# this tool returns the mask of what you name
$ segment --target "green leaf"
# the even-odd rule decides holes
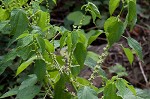
[[[134,57],[132,51],[128,48],[124,48],[122,45],[123,51],[124,49],[125,54],[127,57],[131,65],[132,65]]]
[[[76,77],[76,81],[83,86],[90,86],[90,82],[84,78],[80,77]]]
[[[109,72],[112,73],[116,73],[119,77],[126,76],[128,75],[125,68],[121,65],[119,64],[117,64],[114,66],[109,67]]]
[[[98,99],[97,94],[94,90],[87,86],[83,86],[85,87],[80,88],[77,93],[78,97],[78,99]]]
[[[117,90],[115,85],[116,84],[112,83],[107,85],[106,86],[104,89],[104,93],[103,91],[104,97],[104,99],[122,99],[120,97],[116,95],[116,90]]]
[[[1,6],[0,11],[1,13],[0,17],[0,21],[3,21],[7,19],[8,17],[9,19],[9,10],[8,12],[5,8],[4,10]]]
[[[107,32],[111,24],[115,23],[117,21],[117,17],[112,16],[106,20],[104,24],[104,30]]]
[[[77,31],[73,31],[71,34],[71,37],[73,46],[75,46],[78,42],[78,32]]]
[[[54,47],[55,49],[59,47],[60,47],[60,40],[54,40]]]
[[[24,80],[19,87],[19,91],[27,87],[29,87],[35,85],[37,82],[37,76],[34,74],[30,75],[29,75],[28,79]]]
[[[98,90],[98,88],[91,84],[91,82],[84,78],[80,77],[76,77],[76,80],[79,84],[80,85],[79,88],[82,88],[84,86],[89,86],[97,92]]]
[[[20,89],[17,95],[16,99],[33,99],[40,91],[40,87],[35,85],[31,86],[25,88],[21,90]]]
[[[88,45],[89,45],[95,40],[96,40],[99,35],[103,33],[103,31],[101,30],[97,30],[93,33],[95,34],[92,34],[88,40]]]
[[[95,25],[96,15],[93,11],[90,11],[91,16],[92,15],[93,22]]]
[[[53,60],[51,56],[50,54],[49,56],[49,54],[46,50],[42,55],[44,59],[44,61],[48,62],[53,64]]]
[[[123,97],[125,94],[124,92],[126,91],[126,86],[122,79],[118,79],[116,82],[116,85],[115,83],[117,90],[118,88],[118,92],[121,94],[119,96]]]
[[[21,39],[29,35],[29,31],[24,31],[24,33],[19,36],[16,40]]]
[[[71,53],[72,51],[72,45],[73,47],[72,43],[71,34],[70,32],[67,37],[66,43],[67,41],[68,52]]]
[[[137,95],[137,96],[142,98],[145,99],[150,99],[150,89],[142,89],[144,90],[140,89],[136,89]]]
[[[86,10],[87,8],[87,12],[88,10],[91,14],[93,19],[93,23],[95,23],[95,21],[96,17],[101,18],[101,17],[100,13],[98,9],[95,5],[96,4],[91,3],[93,2],[88,2],[87,6]]]
[[[32,2],[32,4],[33,14],[35,14],[41,9],[39,5],[40,5],[40,3],[44,0],[38,0],[38,2]]]
[[[74,11],[76,12],[71,12],[67,17],[67,19],[74,22],[74,25],[80,25],[80,21],[82,20],[83,16],[84,16],[82,12],[78,11]],[[82,25],[86,25],[90,23],[91,17],[87,15],[85,15],[84,20],[82,23]]]
[[[89,67],[93,69],[94,69],[95,65],[96,67],[97,62],[99,59],[99,55],[93,52],[89,51],[87,53],[86,59],[84,64]]]
[[[110,0],[109,3],[109,11],[110,15],[112,15],[116,8],[119,6],[120,0]]]
[[[17,55],[16,49],[12,49],[10,52],[5,55],[2,61],[3,63],[11,60],[15,59]]]
[[[18,87],[11,89],[0,97],[0,98],[4,98],[12,96],[17,94],[18,92]]]
[[[130,82],[128,82],[124,79],[122,79],[122,80],[128,89],[135,95],[136,95],[136,91],[134,87],[133,86],[128,84]]]
[[[44,13],[41,9],[38,13],[39,20],[38,18],[37,23],[37,24],[42,30],[43,32],[47,26],[49,22],[47,22],[47,19],[51,20],[49,19],[50,17],[49,13],[45,12]]]
[[[37,39],[36,40],[40,48],[41,49],[39,49],[41,53],[44,53],[45,49],[45,42],[43,38],[39,36],[35,38]]]
[[[94,12],[99,19],[101,16],[99,11],[95,4],[91,3],[93,2],[88,2],[88,6],[90,7],[90,10]]]
[[[67,92],[66,92],[63,90],[67,87],[65,85],[66,83],[69,79],[67,75],[63,74],[61,74],[60,77],[59,81],[55,84],[54,89],[54,99],[60,99],[60,97],[63,99],[70,99],[71,95]]]
[[[55,50],[53,44],[51,43],[46,39],[44,39],[45,43],[46,50],[50,53],[50,52],[54,52]]]
[[[76,47],[74,51],[74,56],[78,63],[81,67],[81,69],[84,65],[84,62],[86,58],[87,52],[85,46],[81,43],[77,43]]]
[[[107,80],[107,76],[105,71],[101,68],[101,67],[100,65],[98,72],[99,75],[101,75],[99,76],[103,78],[103,80]]]
[[[17,10],[12,11],[11,15],[12,14],[10,21],[10,23],[12,27],[12,34],[14,34],[13,38],[10,42],[9,45],[11,45],[17,37],[19,37],[28,27],[28,19],[26,14],[23,10],[19,9],[15,9]]]
[[[0,62],[0,75],[3,73],[8,66],[12,65],[12,61],[8,61],[6,62]]]
[[[53,1],[56,5],[56,1],[58,0],[53,0]]]
[[[27,3],[28,0],[18,0],[20,5],[22,6]]]
[[[14,60],[16,58],[17,54],[16,49],[12,49],[9,53],[6,54],[2,60],[1,62],[0,60],[0,75],[4,72],[6,68],[12,64],[12,60]]]
[[[46,63],[42,60],[38,59],[40,60],[36,60],[35,63],[34,67],[35,65],[34,72],[37,76],[39,81],[41,81],[45,78],[46,72]]]
[[[0,22],[0,31],[6,26],[8,25],[9,21],[7,20],[8,21],[4,21]]]
[[[29,56],[32,49],[32,47],[30,46],[25,46],[27,47],[23,47],[17,51],[17,55],[20,57],[24,60],[26,60]]]
[[[136,4],[133,0],[129,0],[128,7],[128,21],[131,22],[132,22],[135,17],[136,19]]]
[[[142,47],[140,45],[136,40],[130,37],[127,38],[128,44],[136,53],[141,61],[143,61]]]
[[[137,16],[136,5],[136,0],[129,0],[128,5],[128,12],[127,19],[130,26],[131,26],[130,29],[132,29],[135,24],[137,20]]]
[[[106,33],[107,39],[110,46],[111,46],[116,42],[120,40],[121,36],[124,32],[124,24],[123,23],[119,18],[115,17],[111,17],[107,19],[104,25],[104,29]]]
[[[37,56],[34,56],[32,57],[26,61],[21,64],[18,68],[17,71],[16,76],[19,74],[30,65],[33,61],[33,60],[37,59]]]
[[[30,44],[33,40],[33,35],[27,35],[27,36],[21,39],[22,45],[20,46],[24,47]]]
[[[0,30],[1,34],[4,34],[4,35],[11,35],[11,31],[12,31],[11,27],[9,23],[8,24],[6,24],[5,23],[3,24],[3,22],[1,22],[3,24],[4,27],[2,27],[0,26],[1,30]],[[9,22],[10,20],[7,20]],[[4,26],[4,24],[6,25]],[[5,21],[4,21],[5,22]]]
[[[127,87],[126,90],[124,92],[124,96],[121,96],[120,91],[117,92],[117,95],[122,97],[124,99],[145,99],[134,95],[133,94]]]
[[[62,35],[62,37],[60,39],[60,48],[61,48],[65,45],[67,38],[68,32],[64,32]]]
[[[88,39],[86,37],[85,33],[83,31],[79,30],[77,31],[78,35],[78,42],[82,43],[82,45],[83,43],[85,47],[87,47]]]
[[[82,85],[87,86],[91,85],[90,84],[90,82],[84,78],[80,77],[77,77],[76,80],[78,82]]]
[[[80,65],[74,65],[72,66],[71,67],[71,73],[75,76],[77,76],[80,72]]]
[[[66,63],[63,56],[59,55],[56,55],[56,58],[57,62],[61,65],[59,66],[64,66]]]
[[[103,92],[105,87],[101,87],[99,88],[97,93],[99,94],[99,93]]]
[[[58,82],[60,78],[60,74],[59,71],[55,71],[57,70],[53,71],[48,72],[49,76],[50,75],[51,80],[55,83],[57,83]]]
[[[128,90],[129,89],[130,92],[133,92],[130,94],[133,94],[135,98],[136,92],[136,91],[133,86],[127,84],[129,83],[125,80],[123,79],[118,79],[116,82],[116,86],[118,90],[117,94],[123,98],[124,97],[127,95],[126,92]],[[125,87],[128,87],[128,89],[127,88]]]

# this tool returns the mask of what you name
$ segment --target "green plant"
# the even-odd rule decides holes
[[[82,17],[78,23],[75,19],[75,24],[72,31],[70,31],[62,27],[55,26],[50,24],[50,20],[49,7],[48,0],[31,0],[29,3],[28,0],[1,0],[1,5],[0,9],[1,13],[0,22],[0,30],[4,35],[4,29],[12,38],[7,46],[10,46],[14,43],[16,43],[16,47],[9,52],[3,59],[0,63],[0,74],[2,74],[7,67],[12,63],[14,59],[17,59],[20,65],[17,68],[16,77],[21,78],[21,85],[14,88],[4,94],[0,98],[4,98],[9,96],[16,95],[16,98],[23,99],[31,99],[38,95],[38,97],[48,97],[56,99],[94,99],[98,99],[98,93],[104,93],[102,98],[107,99],[125,99],[129,97],[142,99],[136,95],[136,91],[132,85],[129,85],[127,81],[117,76],[113,76],[110,80],[106,77],[104,72],[101,68],[102,63],[108,54],[108,49],[122,37],[125,29],[129,25],[131,29],[132,29],[136,22],[136,0],[122,0],[122,2],[119,0],[109,0],[109,6],[110,18],[106,19],[104,26],[104,30],[94,30],[87,35],[82,28],[81,28],[88,12],[92,15],[93,23],[95,23],[96,18],[102,18],[98,9],[93,3],[89,2],[82,6],[82,10],[85,9],[85,15],[81,13]],[[105,33],[108,43],[101,55],[98,55],[92,52],[87,51],[87,48],[101,33]],[[127,40],[129,45],[132,49],[143,62],[142,55],[142,49],[137,41],[130,37],[125,37]],[[84,64],[92,68],[93,72],[90,77],[89,81],[83,78],[78,76],[80,72],[84,67]],[[103,80],[103,87],[99,88],[95,87],[90,81],[94,79],[96,76],[100,76]],[[133,63],[132,51],[128,48],[124,48],[121,44],[131,64]],[[112,16],[114,11],[118,7],[120,2],[122,3],[122,8],[118,16]],[[129,10],[124,23],[120,18],[121,13],[122,14],[124,9]],[[66,84],[71,84],[75,91],[68,91]],[[44,6],[46,10],[42,10],[40,6]],[[59,35],[61,35],[60,39],[56,40]],[[71,15],[67,18],[72,19]],[[126,95],[130,92],[130,96]],[[88,15],[88,21],[90,18]],[[55,3],[57,1],[53,0]]]

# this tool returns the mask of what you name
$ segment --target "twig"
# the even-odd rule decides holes
[[[98,37],[97,39],[100,40],[108,41],[104,38]]]
[[[143,69],[141,61],[139,61],[139,63],[140,69],[146,83],[146,86],[148,86],[148,81]]]
[[[47,91],[43,98],[44,99],[46,99],[46,97],[48,93],[48,91]]]
[[[11,99],[16,99],[14,97],[10,96]]]
[[[63,20],[51,19],[50,21],[62,23],[64,23],[64,20]]]
[[[101,27],[96,26],[92,27],[85,30],[87,31],[100,28]]]
[[[127,31],[129,30],[125,30],[129,38],[131,36],[129,32]]]
[[[60,33],[57,33],[52,39],[50,42],[53,42],[51,41],[56,40],[54,39],[60,35]]]

